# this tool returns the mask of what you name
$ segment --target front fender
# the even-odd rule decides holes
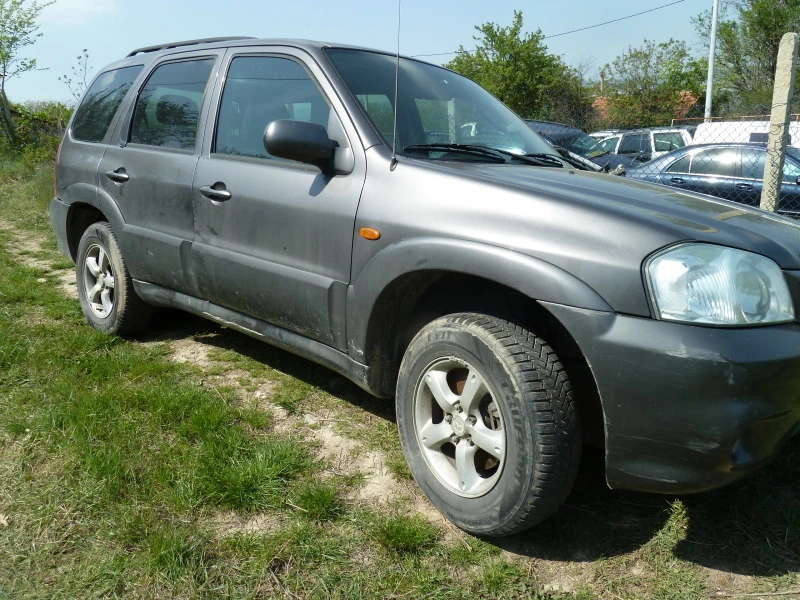
[[[426,237],[404,240],[385,248],[369,260],[348,290],[347,319],[348,323],[349,351],[356,360],[364,360],[370,316],[381,294],[399,277],[417,272],[440,271],[477,276],[509,287],[532,299],[592,310],[612,312],[612,308],[595,290],[570,273],[548,262],[510,250],[481,243],[454,239]]]

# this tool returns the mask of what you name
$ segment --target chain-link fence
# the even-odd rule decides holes
[[[527,123],[568,157],[583,159],[587,168],[597,168],[630,178],[701,193],[755,207],[763,207],[800,220],[800,114],[789,115],[787,127],[770,123],[786,123],[786,111],[794,89],[793,62],[786,60],[784,72],[779,69],[775,85],[772,113],[704,119],[698,97],[687,93],[676,99],[671,110],[648,110],[641,105],[625,104],[625,110],[614,104],[620,100],[610,97],[601,97],[585,104],[582,110],[554,107],[545,111],[543,120],[531,120]],[[649,125],[632,130],[631,123]],[[791,44],[787,44],[786,52],[791,53]],[[770,111],[770,107],[761,107],[762,112]]]
[[[677,189],[702,193],[756,207],[761,203],[770,127],[769,114],[735,118],[706,120],[702,118],[674,120],[665,126],[626,130],[609,129],[587,133],[576,127],[549,121],[530,120],[529,125],[559,148],[589,160],[600,168],[619,173],[618,164],[624,167],[626,177],[673,187]],[[781,174],[778,212],[800,219],[800,115],[793,115],[790,123],[788,145]]]

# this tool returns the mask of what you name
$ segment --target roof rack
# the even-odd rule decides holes
[[[230,37],[223,37],[207,38],[183,41],[164,44],[140,48],[134,50],[127,55],[127,57],[131,57],[141,53],[146,53],[186,46],[209,43],[228,41],[251,39],[256,39],[249,36],[232,36]]]

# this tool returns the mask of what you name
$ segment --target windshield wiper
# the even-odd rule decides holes
[[[536,163],[543,163],[547,166],[553,166],[564,167],[564,162],[569,162],[565,159],[548,153],[532,153],[534,154],[517,155],[513,155],[522,159],[530,159],[531,162],[536,161]]]
[[[504,155],[499,151],[483,146],[449,143],[439,143],[437,144],[422,144],[406,146],[403,149],[404,152],[447,152],[462,153],[476,155],[494,159],[499,162],[506,162]]]

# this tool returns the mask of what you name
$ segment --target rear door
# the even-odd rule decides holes
[[[323,72],[303,53],[285,47],[232,49],[224,61],[223,74],[213,96],[217,109],[208,119],[206,145],[197,166],[192,193],[196,229],[191,258],[197,275],[197,293],[215,303],[293,331],[341,349],[346,349],[345,302],[350,270],[356,211],[366,173],[365,156],[357,135]],[[340,147],[336,150],[351,158],[352,172],[345,175],[325,176],[318,167],[269,156],[262,142],[265,127],[276,119],[294,119],[321,124]]]
[[[133,277],[180,291],[189,291],[188,264],[186,260],[194,231],[192,207],[192,179],[199,155],[200,137],[198,130],[201,115],[207,110],[206,87],[216,64],[225,50],[214,50],[204,52],[180,53],[180,58],[168,57],[155,64],[130,107],[125,120],[120,127],[118,139],[109,145],[99,165],[99,188],[118,204],[126,222],[124,232],[128,267]]]
[[[689,190],[707,194],[731,200],[737,200],[741,190],[737,190],[736,184],[741,182],[740,175],[740,156],[739,149],[734,147],[721,147],[701,150],[692,156],[690,172],[686,178],[684,187]]]

